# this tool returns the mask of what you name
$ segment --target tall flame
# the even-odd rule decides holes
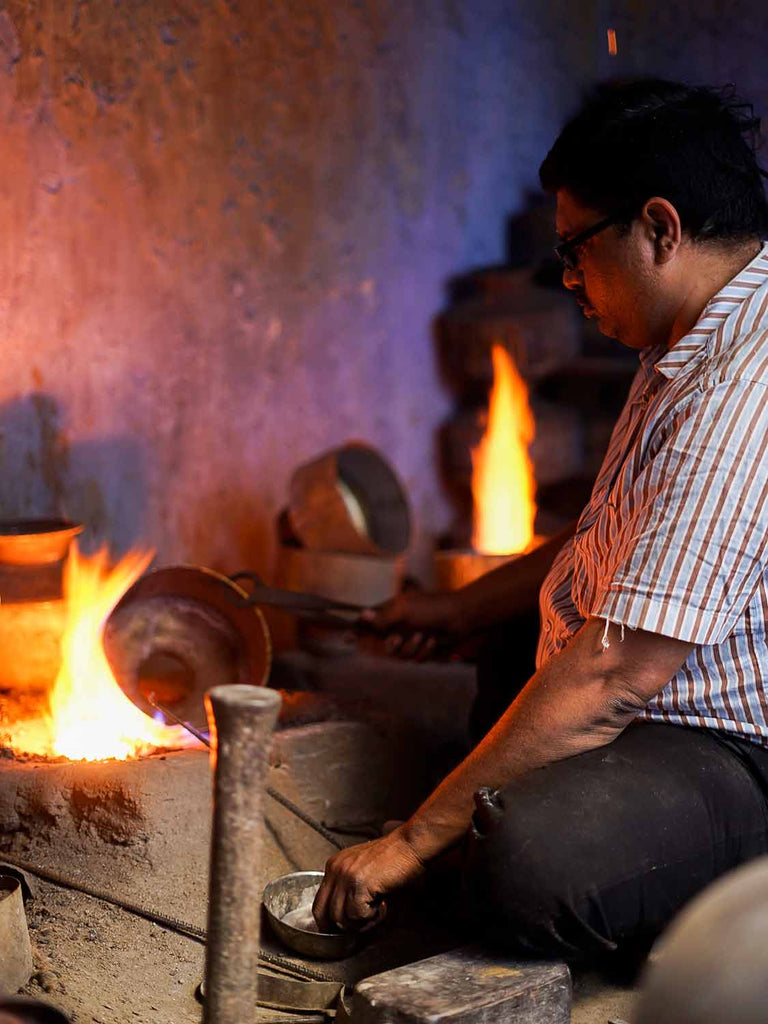
[[[473,547],[476,551],[487,554],[510,554],[524,551],[534,543],[534,522],[536,513],[534,472],[527,449],[534,437],[534,423],[528,400],[527,389],[505,348],[495,343],[492,348],[494,382],[490,397],[487,428],[483,438],[472,454],[473,471],[472,488],[474,503]]]
[[[131,552],[111,568],[105,547],[91,557],[81,556],[74,542],[64,568],[64,594],[66,605],[66,621],[62,644],[62,665],[49,698],[49,713],[14,726],[10,745],[16,752],[50,757],[61,756],[81,760],[121,759],[138,756],[158,747],[177,747],[190,745],[190,739],[183,729],[159,724],[143,713],[122,691],[115,680],[102,646],[102,627],[116,603],[147,567],[152,557],[152,552]]]

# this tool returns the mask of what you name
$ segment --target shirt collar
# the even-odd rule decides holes
[[[655,346],[640,353],[640,361],[648,377],[655,370],[672,380],[697,354],[703,350],[712,334],[763,285],[768,281],[768,243],[764,243],[758,255],[717,293],[710,299],[692,330],[667,351],[665,346]]]

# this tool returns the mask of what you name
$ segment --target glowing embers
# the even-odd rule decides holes
[[[534,472],[528,449],[534,435],[534,422],[528,399],[528,391],[506,350],[500,344],[494,344],[492,350],[494,381],[490,397],[486,432],[478,447],[472,451],[472,487],[474,510],[473,549],[483,554],[512,554],[526,551],[534,543],[534,522],[536,514]]]
[[[147,754],[158,748],[176,748],[195,745],[196,741],[180,727],[169,727],[155,722],[140,710],[122,691],[115,680],[102,646],[103,627],[110,613],[121,597],[147,567],[152,557],[152,552],[130,552],[114,566],[110,565],[106,548],[89,557],[81,555],[73,542],[64,570],[64,591],[66,621],[62,642],[62,664],[54,685],[48,697],[48,706],[37,716],[18,721],[0,732],[0,742],[17,754],[44,757],[64,757],[74,760],[126,759]]]

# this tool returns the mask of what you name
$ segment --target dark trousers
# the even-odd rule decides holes
[[[607,746],[534,771],[496,793],[480,792],[466,851],[465,886],[470,912],[486,938],[497,940],[510,950],[541,956],[557,956],[577,963],[645,949],[687,901],[722,873],[768,851],[768,749],[712,730],[637,722]],[[480,673],[481,706],[501,711],[515,693],[498,702],[482,694],[483,684],[493,690],[508,673]]]

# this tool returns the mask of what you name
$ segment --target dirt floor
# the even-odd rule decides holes
[[[36,972],[23,993],[50,1002],[68,1014],[73,1024],[200,1024],[203,1012],[195,993],[204,973],[204,946],[200,943],[91,897],[37,881],[34,900],[27,911]],[[633,993],[593,974],[575,976],[572,1024],[600,1024],[630,1020]],[[268,1021],[297,1019],[271,1010],[261,1010],[258,1019]]]
[[[69,1015],[74,1024],[198,1024],[202,1010],[194,995],[203,974],[204,946],[101,901],[38,881],[33,905],[27,911],[36,972],[23,993],[51,1002]]]

